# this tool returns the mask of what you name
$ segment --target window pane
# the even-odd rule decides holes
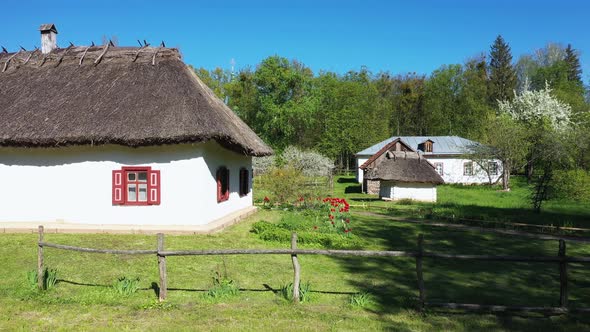
[[[136,185],[128,185],[128,201],[137,201]]]
[[[139,184],[139,197],[138,201],[143,202],[147,201],[147,184]]]
[[[138,175],[138,180],[142,182],[146,182],[147,180],[147,172],[139,172]]]
[[[136,173],[131,172],[129,173],[128,174],[128,181],[135,181],[136,179]]]

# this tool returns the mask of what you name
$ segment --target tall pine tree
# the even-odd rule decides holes
[[[510,47],[504,40],[500,34],[498,36],[491,47],[490,54],[489,98],[492,105],[496,106],[498,101],[511,100],[513,97],[513,92],[516,87],[516,75],[514,67],[512,65],[512,57]]]
[[[578,82],[582,85],[582,79],[581,77],[582,71],[578,56],[576,51],[572,47],[569,43],[565,51],[565,56],[564,60],[566,64],[567,68],[567,77],[568,81]]]

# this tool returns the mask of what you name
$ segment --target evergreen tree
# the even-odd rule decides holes
[[[565,56],[564,60],[566,64],[567,68],[567,79],[570,81],[578,82],[582,85],[582,79],[581,77],[582,71],[578,56],[576,51],[572,47],[569,43],[565,51]]]
[[[511,62],[512,62],[512,57],[510,47],[504,40],[500,34],[498,36],[491,47],[490,54],[490,83],[489,95],[491,104],[494,105],[499,101],[510,100],[513,98],[513,92],[516,87],[516,74]]]

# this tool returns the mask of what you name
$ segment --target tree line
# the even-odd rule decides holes
[[[306,149],[314,149],[331,158],[341,167],[352,167],[355,153],[389,137],[396,135],[421,135],[426,136],[455,135],[486,143],[495,141],[492,125],[500,114],[499,101],[511,101],[520,93],[549,88],[553,97],[571,107],[573,124],[589,130],[588,117],[589,111],[588,88],[584,86],[578,52],[570,45],[549,44],[542,48],[513,61],[509,44],[499,35],[488,52],[470,58],[461,64],[442,65],[428,76],[414,73],[394,74],[387,72],[374,73],[365,67],[342,74],[322,70],[316,73],[299,61],[275,55],[262,60],[255,68],[247,67],[236,73],[219,68],[212,70],[195,68],[197,75],[249,125],[252,129],[276,150],[281,151],[291,145]],[[588,168],[588,160],[583,161]]]

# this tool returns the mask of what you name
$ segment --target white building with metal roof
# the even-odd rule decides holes
[[[480,144],[471,140],[456,136],[393,136],[368,148],[356,153],[357,171],[357,179],[359,183],[363,183],[363,190],[372,193],[371,185],[364,181],[364,173],[379,163],[384,153],[388,151],[411,151],[420,153],[431,163],[442,177],[446,183],[478,184],[495,183],[502,175],[502,163],[498,160],[481,161],[476,162],[468,158],[471,147]]]

